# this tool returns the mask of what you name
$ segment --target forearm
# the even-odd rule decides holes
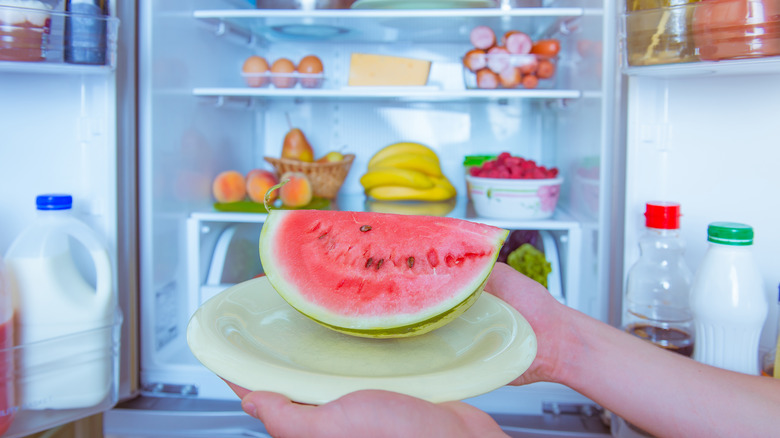
[[[601,405],[638,426],[658,436],[771,436],[780,429],[780,380],[736,373],[704,365],[677,354],[665,351],[573,310],[565,313],[568,328],[564,333],[564,345],[571,354],[560,358],[555,374],[556,380],[582,393]]]

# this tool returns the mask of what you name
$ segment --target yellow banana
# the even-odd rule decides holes
[[[366,191],[376,186],[389,185],[396,185],[410,187],[420,189],[427,189],[433,187],[434,183],[429,176],[419,171],[392,167],[375,167],[368,171],[360,178],[360,182]]]
[[[451,199],[440,201],[418,201],[414,200],[406,202],[394,201],[386,201],[371,199],[367,199],[365,204],[367,211],[381,213],[387,213],[413,215],[440,216],[445,216],[453,210],[457,203],[455,199]]]
[[[379,150],[369,161],[368,166],[371,167],[376,163],[386,158],[397,155],[403,155],[410,154],[426,156],[435,160],[438,162],[438,157],[435,151],[426,146],[419,143],[409,142],[399,142],[387,146]]]
[[[441,177],[442,174],[438,159],[434,159],[428,156],[413,154],[405,154],[401,155],[393,155],[376,162],[372,165],[367,166],[369,171],[378,168],[383,168],[390,167],[418,171],[430,176]]]
[[[434,178],[435,186],[428,189],[418,189],[402,186],[377,186],[367,191],[367,194],[374,199],[387,201],[408,200],[435,201],[441,201],[453,198],[456,194],[456,190],[446,178]]]

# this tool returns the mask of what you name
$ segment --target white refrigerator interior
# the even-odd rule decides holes
[[[454,10],[325,10],[309,12],[242,8],[244,1],[165,1],[139,4],[139,175],[141,392],[147,396],[236,401],[224,382],[198,362],[189,351],[185,337],[189,316],[205,301],[231,285],[262,273],[256,244],[265,215],[215,212],[211,190],[212,179],[223,170],[271,169],[263,157],[279,157],[289,120],[306,133],[318,157],[333,149],[357,154],[355,161],[336,202],[340,210],[370,210],[358,180],[372,154],[387,144],[407,140],[429,145],[439,154],[444,172],[460,193],[449,215],[512,229],[545,231],[556,259],[555,283],[562,301],[601,320],[609,319],[611,261],[609,233],[622,218],[622,202],[611,192],[623,182],[614,180],[613,163],[618,92],[616,51],[601,49],[617,47],[615,22],[603,18],[616,15],[613,5],[551,5],[541,8]],[[551,219],[524,221],[479,218],[466,198],[463,157],[472,154],[498,154],[504,150],[560,169],[565,181],[556,213]],[[535,90],[466,90],[460,58],[470,47],[468,32],[479,23],[493,27],[497,34],[520,29],[535,38],[558,38],[563,46],[554,81]],[[569,411],[580,416],[593,403],[565,387],[548,383],[522,388],[503,388],[469,401],[498,415]],[[414,57],[433,61],[427,87],[348,87],[350,54],[357,52]],[[315,53],[325,64],[325,79],[321,88],[249,88],[240,74],[244,60],[255,53],[271,61],[284,56],[295,61]]]

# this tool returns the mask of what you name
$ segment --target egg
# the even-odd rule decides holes
[[[316,55],[308,55],[301,59],[298,65],[298,73],[302,75],[307,75],[310,77],[302,76],[300,80],[302,87],[309,88],[315,88],[320,86],[322,82],[323,65],[321,60]]]
[[[262,87],[267,85],[269,81],[269,78],[267,73],[269,69],[268,63],[264,57],[253,55],[246,59],[243,65],[242,70],[243,75],[248,86],[253,87]]]
[[[286,58],[279,58],[272,63],[271,70],[271,82],[278,88],[293,88],[297,82],[297,78],[295,75],[296,66],[293,62]]]

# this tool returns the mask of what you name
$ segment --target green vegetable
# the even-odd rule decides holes
[[[544,254],[529,243],[525,243],[509,254],[507,258],[507,264],[532,279],[547,287],[547,278],[552,269]]]

